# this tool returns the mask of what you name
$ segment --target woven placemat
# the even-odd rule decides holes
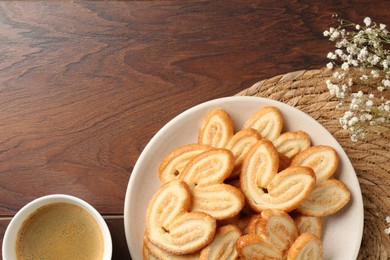
[[[390,133],[383,136],[364,142],[352,142],[346,132],[342,130],[338,120],[343,115],[343,111],[335,109],[338,101],[329,95],[325,82],[326,79],[330,78],[332,71],[325,69],[320,70],[310,70],[298,71],[278,76],[258,82],[252,86],[237,94],[243,96],[255,96],[264,97],[280,101],[295,107],[306,113],[318,121],[334,135],[349,157],[353,165],[358,177],[362,192],[364,205],[364,226],[363,237],[358,259],[390,259],[390,237],[384,233],[386,226],[385,218],[390,215]]]

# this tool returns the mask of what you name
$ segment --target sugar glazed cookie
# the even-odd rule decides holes
[[[299,232],[297,227],[294,221],[289,214],[283,211],[267,209],[260,214],[253,217],[252,218],[248,226],[248,234],[257,234],[261,236],[266,236],[277,248],[281,250],[283,255],[286,255],[289,248],[299,236]]]
[[[313,234],[319,238],[321,238],[322,234],[322,228],[323,222],[321,217],[299,215],[294,218],[294,221],[298,229],[300,234],[307,233]]]
[[[329,179],[317,185],[311,194],[301,203],[297,209],[302,214],[310,216],[327,216],[332,214],[338,211],[342,208],[349,202],[351,195],[348,189],[345,184],[338,180],[334,179]]]
[[[183,170],[190,160],[194,158],[197,155],[211,148],[210,146],[202,144],[188,144],[175,149],[164,158],[160,165],[159,170],[159,176],[160,180],[164,183],[176,179],[178,179]]]
[[[308,260],[306,259],[314,260],[318,260],[322,259],[322,244],[321,240],[317,237],[309,233],[303,233],[303,234],[298,237],[298,238],[291,247],[288,252],[287,260]]]
[[[268,106],[262,108],[253,114],[246,122],[242,128],[252,128],[256,130],[260,133],[263,138],[273,141],[280,136],[283,126],[283,117],[281,113],[278,108],[272,106]]]
[[[315,188],[315,176],[313,170],[307,167],[299,166],[288,167],[281,172],[277,173],[279,166],[279,155],[272,143],[267,140],[260,140],[257,144],[252,147],[244,161],[240,177],[240,181],[241,189],[249,206],[256,212],[260,212],[266,209],[274,209],[288,211],[295,209],[308,195]]]
[[[191,192],[186,182],[175,180],[162,185],[154,195],[148,206],[146,214],[146,235],[149,241],[158,247],[170,253],[180,255],[193,253],[201,249],[210,243],[214,237],[216,229],[216,220],[208,214],[201,212],[191,212]]]
[[[283,256],[283,252],[279,248],[274,246],[272,242],[268,237],[255,234],[249,234],[241,237],[237,240],[235,246],[240,258],[238,259],[245,259],[250,260],[248,259],[261,260],[281,260]]]
[[[262,139],[261,135],[254,129],[249,128],[241,130],[234,135],[229,141],[226,148],[232,152],[235,157],[235,166],[233,171],[229,177],[231,179],[239,177],[242,166],[243,161],[246,155],[250,149],[258,140]]]
[[[293,157],[302,151],[310,147],[311,141],[309,136],[306,132],[302,131],[296,131],[294,132],[286,132],[280,135],[273,143],[275,146],[278,152],[283,154],[289,158],[295,158]]]
[[[233,123],[228,113],[221,109],[215,109],[210,113],[206,116],[200,130],[198,137],[198,143],[203,144],[209,145],[215,148],[224,148],[227,144],[232,136],[234,132]]]
[[[226,178],[230,175],[234,167],[234,155],[229,150],[220,148],[221,149],[211,149],[198,155],[188,163],[181,176],[180,179],[187,183],[190,189],[193,198],[192,209],[194,211],[201,211],[209,214],[218,220],[226,219],[238,215],[244,206],[244,197],[240,190],[230,185],[223,183]]]
[[[233,260],[237,259],[238,255],[234,245],[237,240],[242,234],[241,230],[237,226],[233,225],[227,225],[217,229],[217,231],[213,241],[206,247],[201,251],[199,260],[222,260],[220,259],[229,260]]]
[[[332,147],[323,145],[316,145],[318,146],[313,146],[306,149],[302,151],[295,156],[291,162],[291,165],[299,165],[308,167],[312,168],[316,175],[316,180],[317,184],[318,184],[332,177],[336,170],[339,162],[339,158],[336,151]]]

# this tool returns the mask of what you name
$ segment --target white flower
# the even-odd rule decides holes
[[[372,58],[371,62],[373,66],[374,65],[375,65],[379,63],[380,61],[380,57],[376,55],[373,55]]]
[[[369,35],[373,33],[372,28],[366,28],[365,31],[365,33]]]
[[[330,52],[327,54],[327,58],[330,59],[336,59],[337,57],[334,53]]]
[[[344,118],[348,118],[352,117],[353,113],[350,111],[346,111],[344,115],[346,117]]]
[[[335,52],[335,54],[339,56],[340,58],[342,56],[343,52],[341,49],[336,49]]]
[[[347,82],[348,86],[352,86],[353,84],[353,80],[354,79],[350,78],[348,80],[348,84]]]
[[[384,87],[390,87],[390,80],[389,79],[386,79],[382,80],[382,82],[383,86],[384,84]]]
[[[356,44],[346,44],[346,50],[349,54],[353,55],[357,55],[359,53],[359,49],[357,48]],[[344,40],[346,40],[345,38]]]
[[[363,22],[365,22],[363,23],[367,26],[370,26],[371,24],[371,18],[370,17],[366,17]]]
[[[348,45],[348,40],[347,40],[344,38],[341,39],[335,43],[335,45],[337,48],[341,48],[349,46]]]
[[[385,69],[389,68],[389,61],[385,60],[382,62],[382,65],[384,68]]]
[[[384,31],[382,30],[385,30],[386,26],[386,25],[381,23],[380,24],[379,26],[380,30]]]
[[[387,228],[383,231],[388,235],[390,235],[390,216],[387,216],[385,219],[387,226]]]
[[[360,117],[360,121],[363,122],[370,121],[372,119],[372,115],[371,115],[367,113],[366,114],[362,114]]]
[[[332,33],[331,32],[330,39],[331,41],[335,41],[336,39],[340,37],[340,32],[336,30]]]
[[[355,111],[359,109],[359,105],[355,103],[351,103],[350,106],[350,110]]]
[[[349,69],[349,64],[346,62],[344,62],[341,67],[344,71],[350,70]]]
[[[371,74],[373,77],[374,78],[378,78],[379,76],[379,72],[377,70],[373,70],[372,69]]]
[[[326,67],[329,69],[332,69],[333,68],[333,64],[334,63],[331,62],[327,63]]]
[[[351,126],[355,125],[359,120],[356,116],[354,117],[353,117],[348,121],[348,125]]]
[[[356,30],[360,30],[361,28],[359,24],[356,24],[355,28]]]
[[[365,47],[361,49],[358,55],[358,60],[364,60],[367,56],[368,54],[367,47]]]
[[[354,67],[358,67],[359,63],[357,60],[351,60],[351,62],[350,62]]]
[[[367,106],[365,107],[371,108],[373,105],[373,101],[371,100],[367,100],[365,105]]]

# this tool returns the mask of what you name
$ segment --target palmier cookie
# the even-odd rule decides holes
[[[311,193],[315,186],[315,177],[314,173],[310,168],[301,166],[291,166],[276,175],[265,189],[260,188],[253,183],[253,180],[242,174],[240,179],[241,185],[241,189],[245,197],[248,204],[254,211],[259,212],[268,208],[277,210],[290,211],[294,209]]]
[[[201,212],[190,212],[191,204],[191,193],[188,186],[184,181],[174,180],[173,181],[163,184],[154,195],[148,206],[146,214],[146,235],[150,242],[167,252],[180,255],[193,253],[204,247],[211,242],[215,234],[216,226],[216,220],[208,214]]]
[[[198,143],[203,144],[209,145],[215,148],[225,148],[225,147],[234,133],[233,123],[231,119],[229,114],[225,111],[221,109],[216,109],[206,115],[198,135]]]
[[[273,245],[272,241],[266,236],[255,234],[249,234],[240,237],[236,242],[235,247],[240,258],[238,259],[269,260],[281,260],[283,256],[283,252],[277,247]]]
[[[187,183],[192,193],[193,198],[192,211],[201,211],[209,214],[218,220],[226,219],[236,216],[244,206],[245,200],[240,190],[223,182],[230,174],[234,166],[234,156],[228,149],[216,149],[211,149],[200,154],[191,160],[184,169],[180,178]]]
[[[297,165],[306,166],[312,168],[316,175],[317,183],[318,184],[331,177],[335,172],[337,168],[339,162],[339,158],[336,151],[332,147],[323,145],[316,145],[318,146],[313,146],[306,149],[302,151],[293,158],[291,165]]]
[[[282,134],[275,140],[273,142],[278,152],[279,152],[285,155],[290,158],[292,158],[300,152],[310,147],[311,143],[310,137],[309,136],[306,132],[302,131],[296,131],[294,132],[286,132]]]
[[[283,126],[283,117],[281,113],[278,108],[272,106],[268,106],[262,108],[252,115],[245,123],[243,128],[252,128],[256,130],[260,133],[263,138],[273,141],[278,138],[282,130]]]
[[[234,169],[229,177],[229,178],[233,178],[238,177],[241,170],[242,163],[246,154],[254,143],[261,139],[261,135],[256,130],[249,128],[248,129],[244,129],[238,132],[231,138],[226,147],[226,149],[230,150],[233,154],[235,157],[235,165]]]
[[[237,226],[233,225],[227,225],[217,229],[217,231],[213,241],[201,251],[199,260],[222,260],[220,259],[229,260],[234,260],[238,258],[237,252],[234,245],[237,240],[242,234],[241,230]]]
[[[181,255],[175,255],[165,251],[161,249],[152,243],[148,240],[146,235],[144,236],[143,251],[143,256],[144,260],[164,260],[168,259],[173,260],[198,260],[199,258],[200,253],[196,252],[191,254]]]
[[[200,144],[189,144],[177,148],[170,153],[165,157],[161,163],[158,171],[160,180],[164,183],[179,178],[179,176],[189,161],[197,155],[211,148],[211,147],[206,145]]]
[[[268,208],[289,211],[297,207],[310,192],[314,189],[315,183],[315,177],[314,173],[310,168],[301,166],[289,167],[277,174],[279,155],[272,143],[267,140],[260,140],[254,145],[248,153],[244,161],[242,170],[240,174],[240,182],[241,190],[245,197],[248,204],[254,211],[259,212]]]
[[[277,151],[270,140],[262,139],[254,144],[248,152],[245,157],[240,175],[252,183],[249,184],[257,187],[266,188],[271,181],[276,175],[278,171],[279,165],[279,155]]]
[[[315,260],[321,260],[322,258],[322,244],[321,240],[317,237],[309,233],[303,233],[303,234],[298,237],[298,238],[290,248],[288,252],[287,260],[308,260],[306,259]]]
[[[323,227],[322,218],[320,217],[300,215],[299,215],[294,218],[294,222],[295,222],[300,234],[307,233],[313,234],[319,238],[321,238],[322,234],[322,225]]]
[[[260,215],[253,216],[248,226],[248,234],[257,234],[267,236],[272,242],[276,246],[281,250],[287,254],[287,251],[299,235],[298,229],[294,221],[289,214],[283,211],[268,209],[259,214]]]
[[[351,196],[349,191],[345,184],[339,180],[333,179],[329,179],[317,185],[308,197],[301,203],[297,209],[299,212],[305,215],[316,216],[326,216],[332,214],[336,212],[345,206],[349,201]]]

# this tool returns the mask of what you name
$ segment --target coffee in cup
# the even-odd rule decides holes
[[[97,222],[86,210],[76,205],[68,203],[55,203],[43,206],[31,214],[24,222],[18,233],[18,239],[16,243],[16,247],[17,259],[54,259],[58,257],[62,259],[102,259],[103,253],[103,235]]]
[[[86,202],[76,197],[62,194],[49,195],[33,200],[18,211],[9,224],[4,235],[2,247],[2,256],[3,260],[27,259],[62,259],[60,260],[72,259],[111,260],[112,254],[112,247],[111,236],[108,227],[103,218],[96,209]]]

